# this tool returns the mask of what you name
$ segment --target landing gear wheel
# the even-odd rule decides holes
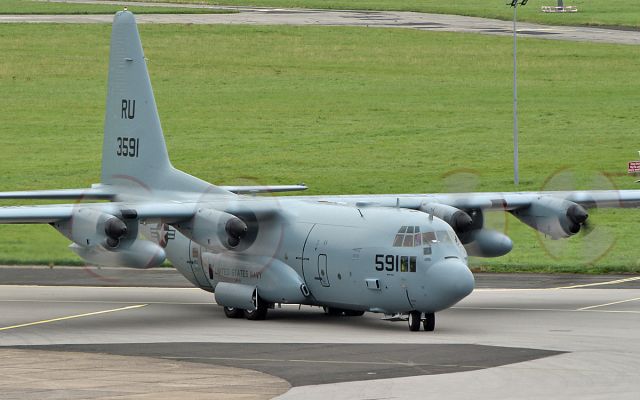
[[[423,323],[424,330],[429,332],[434,331],[435,327],[435,314],[433,313],[426,313],[425,316]]]
[[[421,317],[421,312],[417,311],[413,311],[408,314],[408,322],[409,330],[412,331],[419,331],[420,329]]]
[[[354,310],[344,310],[344,315],[347,316],[360,316],[364,315],[364,311]]]
[[[238,308],[230,307],[226,307],[225,305],[224,310],[225,316],[228,318],[239,318],[243,316],[243,312],[244,310]]]
[[[268,304],[258,297],[257,302],[257,308],[251,311],[247,310],[244,310],[244,315],[247,320],[262,320],[266,319],[268,308]]]

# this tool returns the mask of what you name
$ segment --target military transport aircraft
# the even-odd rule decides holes
[[[265,319],[268,308],[284,303],[323,306],[328,314],[357,316],[367,312],[404,315],[411,331],[435,329],[435,313],[452,306],[472,292],[475,280],[467,266],[467,255],[494,257],[509,253],[513,243],[505,234],[485,228],[483,213],[495,210],[509,212],[526,224],[554,238],[565,238],[577,234],[588,218],[588,207],[640,206],[640,191],[525,192],[513,193],[411,194],[356,196],[244,196],[255,193],[302,190],[304,185],[217,187],[171,167],[134,16],[126,10],[115,15],[112,32],[102,162],[101,182],[89,188],[0,193],[1,199],[60,199],[77,200],[71,204],[0,207],[0,223],[48,223],[73,242],[69,247],[90,264],[146,268],[158,266],[168,259],[193,284],[212,293],[228,318]],[[107,202],[90,202],[86,200],[111,200]]]

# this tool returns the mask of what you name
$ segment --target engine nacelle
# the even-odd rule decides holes
[[[281,261],[269,257],[251,256],[236,254],[224,254],[202,253],[203,266],[210,268],[215,280],[228,281],[233,280],[233,283],[257,288],[260,298],[270,303],[285,303],[298,304],[304,302],[306,297],[310,295],[309,291],[301,277],[292,268]],[[226,306],[242,308],[231,304],[225,304],[223,300],[228,298],[229,294],[224,294],[221,300],[218,295],[218,288],[219,284],[215,287],[216,299],[219,304]],[[246,299],[248,291],[243,289],[242,293],[238,292],[237,295]],[[224,286],[228,290],[233,290]]]
[[[127,223],[114,215],[90,208],[86,207],[82,207],[75,209],[72,218],[64,221],[54,223],[53,226],[66,237],[81,247],[87,247],[102,246],[108,250],[116,249],[123,245],[134,241],[137,236],[137,230],[138,223],[136,219],[131,220]]]
[[[226,249],[235,248],[246,234],[248,229],[246,223],[239,218],[231,214],[213,209],[199,209],[189,221],[173,224],[173,226],[186,236],[198,244],[210,250],[221,251]]]
[[[160,266],[166,259],[165,251],[161,247],[150,241],[139,239],[115,249],[108,249],[101,245],[89,246],[81,246],[75,243],[69,246],[71,250],[89,263],[94,265],[126,267],[141,269],[151,268]]]
[[[473,219],[464,211],[448,205],[436,203],[425,203],[420,206],[419,210],[423,212],[428,213],[447,222],[452,228],[463,244],[468,242],[468,237],[467,233],[473,228]]]
[[[570,201],[549,196],[540,196],[527,207],[518,209],[511,211],[514,216],[524,223],[544,234],[550,236],[554,239],[566,238],[578,233],[588,217],[587,211],[580,205]]]
[[[499,257],[505,255],[511,251],[513,247],[513,242],[509,237],[500,232],[494,230],[482,229],[472,231],[469,235],[469,242],[463,246],[467,251],[468,255],[482,257]]]

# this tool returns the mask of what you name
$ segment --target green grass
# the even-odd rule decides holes
[[[304,182],[311,187],[309,194],[352,193],[412,193],[460,190],[512,191],[512,90],[511,39],[490,36],[336,27],[176,26],[140,25],[140,30],[173,165],[208,181],[220,184],[286,184]],[[0,92],[3,100],[0,109],[0,191],[90,186],[99,179],[110,25],[0,25]],[[519,79],[521,190],[544,190],[547,178],[566,166],[574,168],[578,188],[587,188],[603,172],[618,188],[638,188],[626,174],[626,161],[637,158],[640,117],[640,53],[632,46],[522,39],[519,48]],[[640,253],[636,234],[640,217],[637,210],[601,210],[592,216],[596,230],[587,248],[578,236],[564,242],[560,258],[550,258],[534,232],[514,219],[495,214],[488,223],[504,229],[515,241],[514,251],[503,259],[474,261],[479,267],[594,271],[640,271]],[[62,264],[78,260],[66,249],[67,241],[48,226],[0,226],[0,263],[12,261]],[[612,249],[591,268],[598,244],[616,240]],[[449,174],[464,171],[471,177],[462,188],[451,183]]]
[[[509,20],[513,18],[513,9],[506,5],[507,0],[413,0],[409,1],[387,0],[151,0],[151,1],[187,3],[199,3],[223,5],[240,5],[334,9],[381,10],[414,11],[430,13],[452,14]],[[620,26],[636,29],[640,28],[640,2],[625,0],[565,0],[565,5],[578,6],[579,13],[554,14],[542,13],[541,6],[546,5],[555,6],[558,0],[530,0],[527,5],[518,9],[519,20],[523,21],[554,25]]]
[[[68,3],[46,2],[30,0],[2,0],[0,3],[0,14],[26,15],[33,14],[112,14],[123,9],[123,6],[108,4],[78,4]],[[138,6],[133,6],[128,9],[137,14],[179,14],[228,13],[233,11],[207,9],[189,9],[178,7],[164,7],[156,6],[152,7]]]

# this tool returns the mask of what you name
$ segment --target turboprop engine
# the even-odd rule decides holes
[[[484,228],[484,218],[482,210],[478,209],[468,210],[462,210],[448,205],[436,203],[425,203],[420,206],[419,210],[433,215],[447,222],[453,229],[469,255],[483,257],[498,257],[509,253],[512,249],[513,243],[509,237],[500,232],[493,230]]]
[[[430,214],[443,220],[449,224],[464,245],[467,241],[468,233],[474,228],[473,224],[474,220],[464,211],[448,205],[436,203],[425,203],[420,206],[419,210],[426,213]]]
[[[191,219],[187,221],[173,224],[173,226],[186,236],[198,244],[208,249],[218,251],[235,248],[246,235],[248,230],[247,224],[239,218],[231,214],[213,209],[199,209]]]
[[[74,242],[69,248],[90,264],[109,266],[124,266],[134,268],[149,268],[161,265],[166,257],[164,250],[156,244],[146,240],[138,239],[138,222],[136,212],[125,210],[117,212],[121,217],[90,208],[78,208],[70,219],[54,223],[53,227]]]
[[[585,208],[576,203],[566,200],[549,196],[540,196],[527,207],[518,209],[511,211],[512,214],[521,221],[533,228],[555,239],[570,237],[578,233],[586,222],[588,217],[588,213]]]

